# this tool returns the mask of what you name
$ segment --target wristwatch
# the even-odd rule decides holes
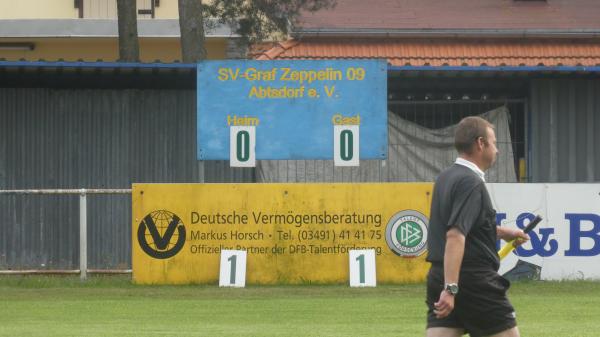
[[[444,287],[444,290],[454,296],[458,293],[459,289],[458,284],[456,283],[446,283]]]

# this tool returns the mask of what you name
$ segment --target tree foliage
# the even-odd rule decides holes
[[[294,23],[303,12],[313,12],[334,7],[336,2],[335,0],[214,0],[211,4],[203,6],[205,17],[212,17],[217,19],[221,23],[228,24],[234,28],[237,34],[250,41],[261,41],[269,38],[274,34],[278,33],[289,34],[290,24]]]
[[[180,8],[180,26],[182,37],[182,56],[184,62],[195,62],[206,57],[204,42],[204,30],[201,38],[197,34],[189,39],[186,34],[193,35],[199,25],[199,19],[208,30],[213,28],[218,24],[226,24],[233,28],[236,34],[240,36],[244,43],[268,40],[277,33],[288,34],[291,24],[304,12],[313,12],[334,7],[337,0],[214,0],[209,3],[204,3],[200,0],[179,0]],[[201,6],[189,5],[190,2],[200,3]]]
[[[205,39],[206,32],[218,24],[227,24],[246,42],[262,41],[270,38],[278,33],[289,34],[290,25],[304,12],[313,12],[334,7],[337,0],[214,0],[209,3],[204,3],[200,0],[178,0],[182,58],[187,63],[196,62],[206,58]],[[139,48],[137,30],[137,15],[135,5],[136,0],[117,0],[118,8],[120,61],[139,61]]]

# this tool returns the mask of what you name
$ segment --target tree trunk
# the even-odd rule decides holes
[[[139,47],[137,27],[137,23],[136,0],[117,0],[118,21],[119,41],[119,61],[126,62],[139,62]]]
[[[204,25],[201,0],[178,0],[179,10],[179,15],[180,33],[181,37],[180,41],[181,45],[182,59],[184,63],[195,63],[206,58]]]

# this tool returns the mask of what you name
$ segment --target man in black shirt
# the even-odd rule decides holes
[[[459,156],[454,165],[442,172],[436,180],[433,193],[429,226],[428,251],[427,261],[432,264],[427,277],[427,337],[455,337],[468,333],[473,337],[491,336],[498,337],[518,337],[519,333],[515,319],[515,312],[506,295],[510,283],[497,273],[500,262],[496,249],[496,240],[500,238],[507,241],[516,239],[519,244],[528,240],[528,236],[521,230],[496,226],[495,218],[496,214],[485,186],[485,171],[493,165],[497,156],[496,139],[493,127],[490,123],[479,117],[466,117],[458,125],[455,132],[455,145]]]

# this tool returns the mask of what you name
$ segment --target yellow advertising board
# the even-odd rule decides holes
[[[355,249],[374,249],[376,256],[376,275],[378,283],[399,283],[423,281],[428,268],[425,257],[430,200],[433,185],[429,183],[313,183],[309,184],[134,184],[132,191],[132,265],[134,282],[141,284],[180,284],[189,283],[218,284],[221,250],[245,250],[247,254],[246,280],[250,284],[347,283],[349,270],[349,251]]]

